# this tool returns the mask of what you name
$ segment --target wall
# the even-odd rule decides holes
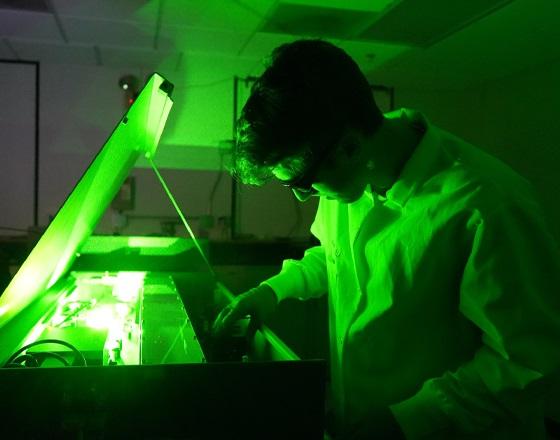
[[[505,158],[510,165],[524,175],[533,183],[556,237],[560,240],[560,208],[558,195],[560,191],[560,143],[559,118],[560,86],[558,82],[560,75],[560,59],[556,62],[526,71],[521,74],[511,76],[487,85],[482,94],[484,113],[483,124],[483,137],[488,149],[497,156]]]
[[[53,64],[40,64],[39,207],[39,224],[45,226],[55,214],[115,126],[125,110],[123,91],[117,85],[121,75],[133,73],[143,82],[146,73],[135,69]],[[212,214],[216,217],[230,216],[231,178],[224,173],[219,137],[231,132],[232,96],[230,83],[225,94],[225,84],[199,89],[199,94],[190,96],[179,84],[174,95],[175,107],[165,131],[155,161],[166,176],[187,216],[192,218],[195,224],[200,217]],[[20,215],[7,226],[25,229],[32,225],[33,187],[33,166],[35,89],[33,68],[30,76],[23,86],[18,86],[25,75],[19,75],[15,83],[2,81],[2,97],[17,96],[12,104],[3,107],[2,120],[10,130],[5,129],[2,141],[2,179],[5,195],[0,201],[0,210],[6,214],[25,208],[25,215]],[[132,173],[136,180],[137,195],[136,208],[123,226],[117,229],[113,212],[109,210],[97,229],[98,233],[162,234],[162,223],[167,222],[167,233],[172,220],[178,217],[146,161],[139,161],[137,168]],[[191,116],[201,114],[206,118],[208,135],[205,139],[200,131],[192,130],[195,121],[200,125],[201,120]],[[12,75],[13,64],[2,64],[2,75]],[[31,146],[28,153],[22,150],[22,145],[30,135]],[[18,183],[27,183],[24,191]],[[209,110],[215,115],[210,122]]]
[[[422,90],[396,87],[396,107],[410,107],[422,111],[434,123],[460,136],[501,159],[532,182],[545,212],[552,232],[560,241],[560,208],[558,204],[558,194],[560,190],[560,179],[558,171],[560,166],[560,133],[557,128],[559,114],[557,104],[560,98],[560,90],[557,79],[560,75],[560,62],[522,72],[488,83],[478,88],[465,90]]]
[[[421,110],[435,123],[454,132],[499,157],[532,181],[537,189],[554,232],[560,237],[560,210],[556,201],[560,183],[557,177],[559,135],[555,129],[557,114],[556,105],[560,92],[555,80],[560,73],[560,62],[517,74],[472,90],[422,90],[396,87],[395,107],[407,106]],[[123,74],[133,73],[143,80],[145,72],[128,69],[51,64],[41,64],[39,223],[45,225],[54,214],[102,144],[124,111],[122,91],[116,85]],[[226,138],[231,137],[233,102],[233,79],[212,77],[204,68],[197,74],[190,74],[186,83],[177,71],[167,75],[176,83],[175,104],[159,148],[156,163],[168,173],[187,216],[195,218],[208,214],[210,194],[218,177]],[[315,209],[314,202],[296,205],[288,191],[275,185],[259,189],[240,187],[239,232],[261,238],[306,237]],[[122,233],[159,233],[162,229],[162,222],[147,216],[161,216],[163,221],[177,215],[162,195],[161,187],[146,168],[148,164],[140,162],[136,171],[138,204]],[[216,216],[228,215],[230,211],[231,178],[224,174],[215,193],[214,208]],[[115,229],[110,215],[103,219],[97,232],[112,233]],[[10,169],[14,174],[21,173],[26,164],[15,162]],[[21,203],[31,205],[31,201],[20,198]],[[210,75],[204,83],[205,74]]]
[[[231,210],[231,177],[223,170],[228,158],[227,149],[232,136],[233,114],[233,78],[216,78],[208,63],[192,66],[184,79],[181,73],[171,69],[169,73],[162,71],[176,86],[173,94],[174,106],[163,134],[155,161],[172,188],[180,206],[193,225],[194,231],[222,238],[228,235],[224,230],[231,221],[227,218],[218,226],[218,217],[229,217]],[[55,214],[104,142],[125,110],[122,90],[118,86],[119,78],[126,74],[135,74],[142,82],[147,73],[136,69],[54,64],[40,64],[40,123],[39,224],[45,226]],[[239,189],[238,230],[244,236],[270,239],[286,237],[307,237],[315,209],[313,203],[295,207],[291,192],[282,187],[269,187],[257,190],[245,187]],[[124,213],[126,219],[109,209],[97,228],[96,233],[149,234],[172,233],[178,217],[146,161],[140,160],[132,174],[136,180],[136,208],[132,211]],[[13,180],[27,168],[30,161],[11,156],[6,179]],[[30,131],[22,112],[11,116],[23,131]],[[31,194],[19,193],[18,203],[32,206]],[[213,215],[215,227],[204,216]],[[176,227],[176,234],[186,234],[181,227]],[[24,229],[30,226],[29,221],[18,226]],[[199,225],[201,216],[205,225]]]
[[[40,148],[39,191],[39,225],[46,225],[59,208],[106,139],[124,112],[122,94],[117,85],[121,75],[128,72],[115,69],[103,69],[85,66],[53,65],[42,64],[40,79]]]
[[[36,65],[4,62],[0,62],[0,103],[2,103],[0,110],[0,189],[0,235],[12,235],[21,231],[15,231],[22,225],[32,225],[34,220],[34,197],[35,137]],[[19,164],[16,170],[13,166],[14,161]]]

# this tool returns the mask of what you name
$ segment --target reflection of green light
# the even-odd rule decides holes
[[[51,320],[51,325],[55,327],[59,326],[61,324],[65,321],[65,317],[61,314],[56,314]]]
[[[120,301],[128,303],[136,302],[140,291],[142,289],[146,272],[119,272],[114,280],[113,291],[113,295]]]
[[[169,237],[151,237],[135,236],[126,237],[128,247],[135,248],[140,248],[142,249],[147,247],[152,248],[165,248],[169,247],[174,244],[181,239],[177,238]]]
[[[36,325],[35,325],[28,335],[26,337],[21,345],[22,347],[27,345],[37,340],[39,337],[43,332],[45,330],[46,326],[43,322],[40,322]]]
[[[85,316],[85,323],[88,327],[96,329],[111,329],[119,326],[120,322],[120,319],[114,315],[112,308],[107,306],[99,306],[94,309],[88,312]]]
[[[1,316],[6,313],[9,309],[10,308],[9,305],[3,305],[5,306],[0,306],[0,316]]]
[[[130,312],[130,308],[127,304],[121,303],[119,303],[115,305],[115,310],[117,315],[122,318],[126,317],[129,313]]]

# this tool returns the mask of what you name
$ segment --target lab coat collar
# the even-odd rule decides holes
[[[403,208],[407,202],[424,182],[431,177],[437,158],[437,147],[440,143],[440,137],[437,128],[432,125],[424,115],[417,111],[404,108],[396,111],[410,120],[412,124],[425,131],[420,143],[416,147],[412,155],[406,163],[397,180],[387,192],[386,195],[387,200]]]

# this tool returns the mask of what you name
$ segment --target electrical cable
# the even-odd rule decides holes
[[[14,353],[10,357],[6,362],[5,367],[12,366],[19,357],[23,353],[29,349],[29,348],[43,344],[55,344],[62,345],[66,347],[71,349],[75,355],[75,360],[80,359],[82,366],[87,366],[86,360],[82,353],[73,345],[65,341],[56,339],[44,339],[42,340],[38,340],[24,346],[19,349]],[[54,352],[49,354],[55,355],[51,357],[56,357]],[[27,355],[23,355],[24,357]]]
[[[30,365],[33,367],[39,367],[39,363],[37,359],[33,355],[29,354],[24,354],[19,356],[10,363],[11,365],[15,364],[20,365],[24,367],[28,367],[27,362],[28,361],[32,362],[35,365]],[[25,362],[25,364],[22,363]]]
[[[75,309],[70,312],[61,312],[65,316],[62,321],[55,324],[52,326],[61,328],[65,324],[73,318],[75,317],[85,310],[94,306],[95,306],[95,300],[91,300],[87,301],[75,301],[74,304],[79,304],[79,306]]]
[[[61,355],[57,353],[51,352],[40,352],[35,355],[35,357],[42,358],[40,364],[41,366],[43,362],[44,362],[46,358],[53,358],[57,360],[62,363],[65,367],[70,366],[70,363]]]
[[[29,353],[18,356],[11,364],[12,365],[17,364],[26,367],[35,367],[33,368],[41,367],[46,358],[53,358],[57,360],[65,366],[65,367],[70,366],[69,362],[62,356],[57,353],[51,352],[38,352],[33,354],[29,354]],[[35,365],[28,365],[26,361],[30,361]],[[24,360],[25,364],[21,365]]]

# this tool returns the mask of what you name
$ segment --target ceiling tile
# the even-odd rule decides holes
[[[143,48],[153,48],[155,28],[153,24],[144,24],[125,21],[103,20],[95,20],[76,18],[62,17],[61,19],[69,42],[74,43],[87,43],[93,45],[105,45],[128,46]]]
[[[241,32],[248,31],[253,31],[260,23],[263,20],[264,12],[276,1],[272,0],[259,0],[260,5],[255,5],[256,2],[235,0],[207,0],[203,1],[197,0],[184,0],[182,1],[166,1],[163,8],[162,19],[162,25],[176,25],[212,29],[220,29],[233,30]]]
[[[451,2],[447,0],[425,0],[421,3],[414,0],[402,0],[376,21],[360,35],[361,39],[424,47],[427,47],[491,13],[513,1],[511,0],[470,0],[466,2]],[[425,11],[431,11],[427,15]],[[422,17],[421,21],[417,17]]]
[[[345,40],[326,40],[329,41],[345,50],[358,64],[363,72],[367,74],[377,67],[409,50],[407,46],[387,45],[376,43]],[[273,50],[273,49],[282,44],[296,40],[301,37],[292,36],[281,34],[257,33],[248,43],[242,53],[243,56],[256,58],[264,62]],[[261,65],[260,70],[263,70]]]
[[[282,33],[296,35],[303,35],[315,37],[349,38],[358,33],[376,17],[376,13],[350,9],[344,9],[280,2],[266,18],[259,30],[263,32]]]
[[[250,34],[229,30],[214,30],[188,27],[171,25],[167,25],[162,27],[159,35],[158,48],[165,49],[172,48],[186,52],[225,53],[229,55],[238,53]]]
[[[101,56],[102,64],[109,67],[133,67],[151,70],[161,70],[161,74],[166,72],[162,70],[174,70],[180,59],[180,54],[175,52],[170,52],[158,51],[151,49],[140,49],[121,47],[110,47],[104,46],[99,48]]]
[[[417,0],[267,0],[48,0],[59,17],[70,44],[64,43],[53,14],[0,9],[0,37],[15,42],[26,58],[40,59],[45,62],[94,63],[93,45],[101,49],[102,61],[121,66],[155,66],[185,76],[198,72],[193,78],[198,83],[206,75],[213,81],[231,74],[258,74],[262,69],[261,61],[278,45],[300,37],[260,31],[279,4],[347,10],[369,11],[383,15],[389,5],[417,5]],[[355,41],[361,34],[365,39],[367,32],[335,40],[354,57],[362,69],[374,79],[387,83],[441,87],[447,84],[460,87],[510,74],[525,68],[544,64],[560,56],[560,27],[558,23],[559,3],[548,0],[514,0],[503,8],[429,47],[420,49],[365,40]],[[417,17],[419,27],[442,15],[443,9],[427,11],[435,13],[426,18],[416,7],[406,11],[413,18]],[[161,17],[158,44],[153,51],[157,19]],[[0,56],[14,57],[5,43],[0,49]],[[449,6],[445,0],[429,0],[431,4]],[[199,62],[205,65],[199,69],[195,65]],[[230,60],[239,58],[238,65]],[[323,33],[319,37],[329,37]]]
[[[239,55],[261,59],[269,56],[273,49],[281,44],[296,40],[300,37],[291,35],[268,33],[261,33],[259,32],[252,36],[243,48]]]
[[[260,64],[259,60],[251,58],[231,56],[227,56],[216,54],[191,53],[182,57],[182,69],[184,73],[185,82],[192,86],[205,86],[226,81],[233,81],[233,76],[246,76],[252,73]]]
[[[157,16],[160,0],[66,0],[50,0],[55,11],[61,16],[68,16],[80,18],[91,19],[122,20],[140,22],[146,22],[155,23]]]
[[[410,50],[410,48],[406,46],[392,45],[377,43],[353,41],[332,41],[333,43],[338,45],[346,51],[357,63],[362,71],[366,74],[374,69],[379,67],[390,60]]]
[[[92,65],[96,64],[94,53],[92,46],[80,45],[56,44],[39,42],[24,40],[10,40],[11,43],[21,59],[37,61],[56,64],[69,64]]]
[[[490,81],[555,60],[560,58],[560,26],[558,26],[558,14],[560,6],[545,0],[517,0],[496,12],[426,49],[410,51],[388,62],[375,72],[376,77],[383,81],[411,88],[456,89],[478,86],[482,83]]]
[[[63,42],[62,38],[53,15],[45,13],[24,12],[9,10],[0,10],[0,36],[13,37],[45,40],[55,42]]]

